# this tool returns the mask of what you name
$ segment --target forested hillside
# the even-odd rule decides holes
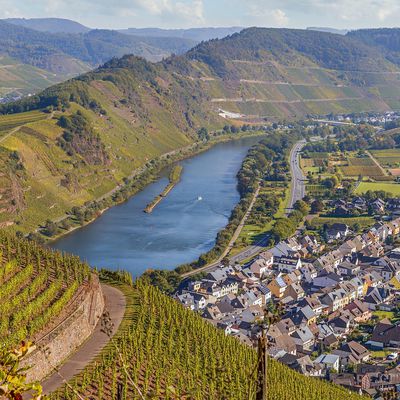
[[[159,63],[152,63],[133,56],[112,59],[94,71],[47,89],[38,95],[0,107],[0,114],[13,114],[0,117],[0,146],[4,147],[1,162],[8,166],[0,177],[6,184],[2,188],[0,224],[25,232],[35,230],[39,224],[44,225],[47,218],[59,220],[68,210],[79,220],[89,220],[111,204],[102,202],[107,194],[119,200],[138,190],[133,173],[146,165],[146,169],[160,165],[155,159],[168,152],[175,156],[178,150],[199,140],[198,131],[204,127],[211,131],[231,122],[219,115],[220,109],[259,119],[299,118],[309,114],[320,115],[343,112],[381,111],[400,108],[399,87],[400,70],[379,48],[369,46],[347,36],[311,31],[251,28],[223,39],[202,43],[184,55],[170,57]],[[84,218],[74,207],[99,200]],[[92,31],[88,34],[101,47],[105,42],[102,31]],[[141,179],[141,185],[149,180]],[[79,47],[70,51],[79,52]]]
[[[376,29],[363,29],[352,31],[347,34],[348,37],[356,39],[368,45],[378,47],[385,55],[387,59],[400,66],[400,28],[378,28]]]
[[[94,362],[66,387],[51,396],[51,400],[80,398],[115,399],[120,384],[123,399],[198,399],[255,400],[256,380],[255,371],[257,356],[253,349],[234,338],[229,337],[193,312],[184,308],[173,299],[163,294],[157,289],[144,282],[139,282],[133,287],[121,286],[128,299],[126,316],[115,339]],[[319,380],[305,377],[270,359],[268,374],[269,400],[343,400],[354,400],[363,398],[344,389]]]

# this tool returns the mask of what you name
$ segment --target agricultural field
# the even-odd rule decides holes
[[[357,187],[355,191],[355,194],[360,194],[365,193],[370,190],[371,191],[378,191],[380,190],[385,191],[389,193],[394,196],[400,196],[400,185],[399,183],[391,182],[392,183],[386,182],[361,182]]]
[[[0,115],[0,139],[1,135],[17,127],[30,123],[46,119],[49,115],[41,111],[32,111],[16,114],[4,115]]]
[[[279,205],[275,214],[271,217],[260,218],[256,213],[258,204],[256,203],[253,209],[253,219],[251,215],[246,222],[230,254],[233,255],[239,252],[249,245],[256,243],[262,235],[271,230],[274,224],[275,220],[284,216],[287,204],[289,200],[290,190],[284,187],[270,187],[261,188],[258,201],[262,201],[263,195],[268,196],[273,193],[279,197]]]
[[[127,311],[113,342],[108,344],[94,362],[85,369],[65,387],[50,395],[50,400],[85,398],[93,398],[107,400],[116,399],[119,385],[121,389],[121,399],[191,399],[195,400],[212,399],[222,399],[239,400],[255,398],[255,389],[256,379],[253,373],[256,363],[256,351],[232,337],[227,336],[195,313],[184,308],[174,300],[146,283],[139,281],[134,286],[118,285],[127,298]],[[269,400],[318,400],[322,399],[341,400],[355,400],[364,398],[345,389],[314,378],[307,378],[270,358],[268,372]]]
[[[344,223],[350,226],[357,224],[363,229],[373,225],[376,221],[371,217],[348,217],[350,218],[342,217],[315,217],[309,222],[313,227],[317,229],[321,228],[325,224]]]
[[[375,157],[382,166],[386,168],[396,168],[400,167],[400,149],[386,149],[384,150],[371,150],[371,154]]]
[[[0,231],[0,336],[5,347],[12,346],[26,339],[34,340],[39,338],[54,321],[58,320],[61,315],[65,315],[66,308],[83,282],[89,278],[89,267],[74,256],[68,256],[42,248],[35,243],[17,239]]]

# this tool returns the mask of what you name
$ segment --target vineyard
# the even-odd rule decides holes
[[[255,398],[255,379],[256,351],[234,339],[225,335],[193,312],[185,309],[174,300],[163,294],[157,289],[143,282],[139,282],[134,287],[120,286],[127,296],[127,311],[119,332],[116,337],[103,351],[97,360],[66,386],[49,397],[53,400],[87,398],[104,399],[185,399],[242,400]],[[269,400],[319,400],[323,399],[338,400],[354,400],[363,398],[325,382],[300,375],[275,361],[271,360],[269,364]]]
[[[35,122],[41,120],[46,119],[46,114],[40,111],[29,111],[31,112],[26,112],[18,114],[4,115],[0,116],[0,134],[9,130],[28,123]]]
[[[50,326],[51,322],[61,315],[83,281],[87,280],[89,276],[89,267],[81,262],[77,257],[63,255],[63,254],[45,249],[34,243],[12,237],[0,231],[0,330],[1,344],[8,347],[28,338],[34,340]]]

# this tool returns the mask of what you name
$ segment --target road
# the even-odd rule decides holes
[[[55,372],[42,382],[43,393],[48,394],[56,390],[86,367],[101,351],[108,342],[109,338],[106,334],[101,331],[101,324],[100,320],[93,333],[83,345],[60,367],[58,372]],[[121,291],[114,287],[108,285],[102,284],[102,289],[105,299],[105,310],[109,311],[112,321],[114,325],[113,330],[113,335],[115,334],[124,316],[126,304],[125,297]]]
[[[304,139],[295,143],[291,150],[290,155],[290,169],[292,178],[291,183],[291,196],[288,205],[287,210],[288,214],[296,201],[303,198],[305,194],[305,177],[299,165],[299,153],[306,143]],[[254,204],[258,193],[259,188],[254,196],[249,208],[238,227],[227,248],[219,259],[211,264],[205,266],[188,272],[181,275],[183,279],[201,272],[208,272],[214,270],[220,265],[222,260],[229,252],[232,248]],[[246,248],[237,254],[229,258],[231,263],[240,262],[258,254],[263,250],[264,250],[269,238],[267,233],[260,241],[253,245]]]
[[[305,182],[306,178],[303,173],[300,167],[300,160],[299,153],[306,143],[304,139],[295,143],[290,153],[290,159],[289,159],[291,175],[291,190],[290,199],[286,209],[288,213],[292,210],[294,205],[296,201],[302,199],[305,195]]]

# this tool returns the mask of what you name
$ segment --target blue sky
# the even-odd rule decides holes
[[[74,19],[90,27],[112,28],[145,27],[179,28],[209,26],[254,26],[303,28],[309,26],[327,26],[339,28],[391,27],[400,25],[400,0],[67,0],[0,0],[0,18],[17,17],[60,17]]]

